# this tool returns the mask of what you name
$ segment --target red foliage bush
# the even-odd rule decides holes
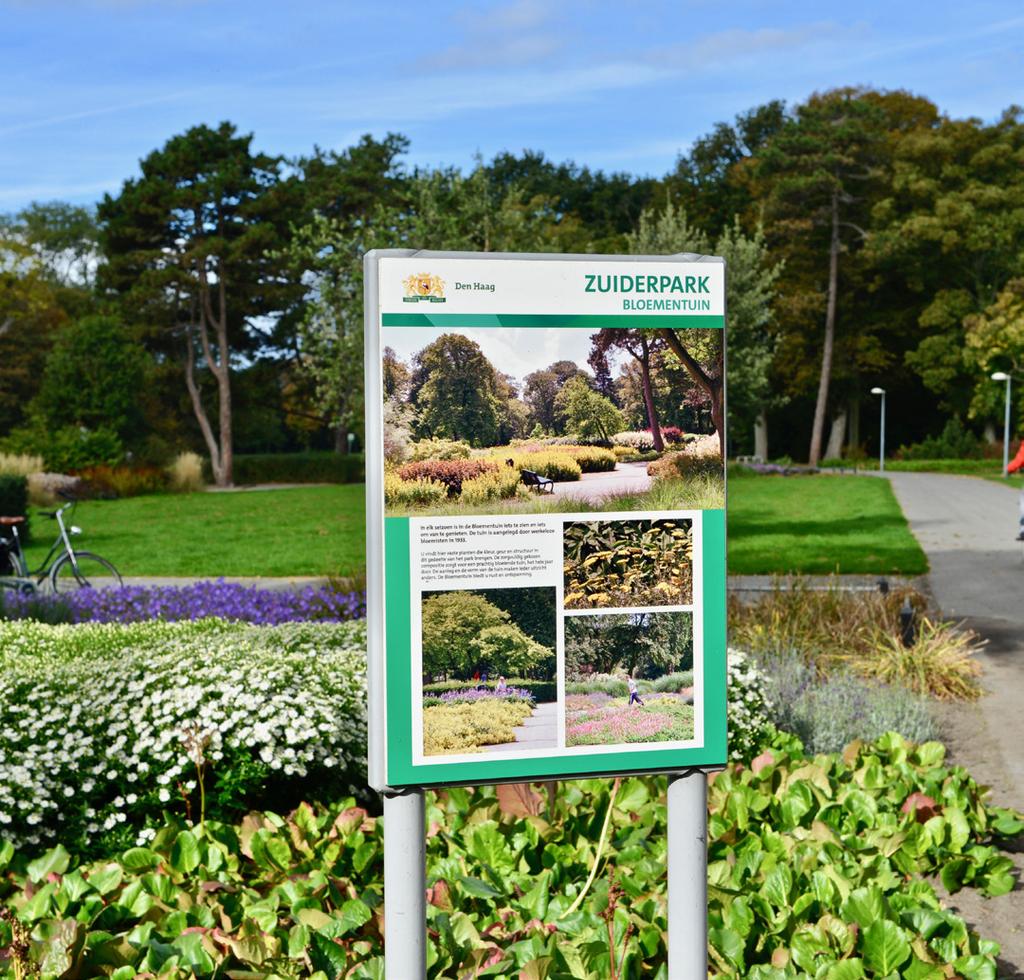
[[[664,442],[671,444],[680,443],[683,439],[685,434],[678,426],[661,427],[661,432]],[[644,431],[651,432],[650,427],[647,427]]]
[[[486,472],[499,470],[500,464],[492,460],[474,459],[457,459],[455,460],[425,460],[406,464],[398,468],[398,475],[404,480],[414,480],[420,478],[426,478],[441,482],[447,486],[449,497],[458,497],[461,493],[463,482],[477,477]]]

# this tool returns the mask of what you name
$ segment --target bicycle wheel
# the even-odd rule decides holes
[[[87,551],[75,551],[75,565],[66,553],[55,562],[50,573],[50,582],[55,593],[67,593],[83,588],[105,587],[120,588],[123,584],[122,578],[114,566],[104,558]]]

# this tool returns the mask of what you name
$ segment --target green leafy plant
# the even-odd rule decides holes
[[[994,896],[1013,888],[1012,863],[996,846],[1024,828],[1017,814],[988,805],[983,792],[962,769],[947,767],[937,742],[915,746],[891,735],[871,744],[854,743],[841,755],[806,756],[795,739],[779,739],[748,766],[733,765],[709,785],[708,861],[709,977],[787,980],[805,976],[993,979],[998,945],[973,935],[962,919],[942,906],[927,876],[938,874],[952,892],[968,885]],[[106,976],[122,980],[143,972],[164,975],[382,978],[383,823],[347,799],[325,806],[302,805],[286,816],[262,811],[229,826],[209,819],[201,829],[170,821],[146,845],[86,863],[59,846],[34,858],[0,843],[0,906],[10,910],[0,921],[0,974]],[[626,778],[613,781],[569,781],[545,792],[530,784],[448,789],[427,794],[427,975],[431,978],[483,975],[499,978],[666,978],[667,927],[665,779]],[[12,948],[12,912],[21,931],[21,960]]]
[[[567,608],[580,608],[682,604],[689,601],[692,588],[692,542],[690,522],[682,520],[572,522],[564,527],[564,545],[565,604]]]
[[[848,670],[873,679],[902,685],[914,692],[946,700],[973,700],[980,695],[980,667],[974,655],[983,642],[969,629],[928,616],[926,598],[911,588],[896,588],[887,593],[854,593],[837,588],[814,591],[798,581],[791,587],[779,587],[756,602],[746,603],[730,597],[729,616],[732,643],[749,651],[786,657],[800,655],[824,674],[836,669]],[[908,601],[919,620],[914,642],[908,647],[901,642],[900,611]]]

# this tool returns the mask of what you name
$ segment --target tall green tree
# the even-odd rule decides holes
[[[479,650],[475,642],[484,631],[509,624],[510,615],[474,592],[456,591],[426,594],[422,606],[422,654],[424,675],[436,678],[454,675],[467,679],[478,665]]]
[[[232,372],[239,357],[253,354],[265,344],[265,322],[294,305],[298,289],[279,253],[296,203],[293,185],[281,179],[281,158],[252,151],[252,135],[239,135],[227,121],[216,128],[197,126],[172,139],[141,161],[141,176],[126,181],[116,198],[106,194],[98,210],[105,263],[101,268],[101,286],[122,296],[131,314],[172,334],[183,362],[183,379],[209,455],[215,482],[222,487],[233,480]],[[200,378],[202,371],[212,376],[216,393],[215,406],[208,405]]]
[[[6,434],[26,422],[29,402],[35,396],[47,357],[59,328],[67,318],[40,258],[24,240],[8,226],[0,225],[0,433]]]
[[[116,432],[126,446],[137,445],[144,435],[144,419],[139,395],[145,388],[149,359],[145,351],[117,317],[96,315],[84,318],[61,331],[47,360],[39,391],[32,404],[32,412],[51,430],[73,425],[91,429],[106,428]]]
[[[558,431],[561,423],[555,407],[555,400],[562,387],[571,379],[583,373],[574,361],[562,360],[553,363],[546,368],[529,373],[524,380],[523,399],[530,413],[530,423],[540,427],[544,432],[563,434]]]
[[[579,375],[568,381],[559,392],[555,400],[556,413],[564,420],[565,430],[582,439],[608,442],[614,434],[622,430],[624,426],[624,419],[618,408],[608,399],[593,390],[584,376]]]
[[[665,449],[656,403],[652,378],[652,369],[655,358],[665,346],[665,340],[652,331],[639,329],[626,329],[606,328],[591,336],[592,349],[587,361],[596,374],[603,375],[609,371],[608,357],[609,351],[622,351],[634,360],[639,371],[647,424],[651,432],[654,449],[660,452]]]
[[[777,348],[777,337],[771,332],[778,279],[782,274],[783,262],[772,260],[762,226],[758,224],[750,235],[743,232],[738,216],[720,234],[714,246],[715,254],[725,258],[727,273],[726,285],[729,340],[729,420],[731,433],[754,431],[754,453],[767,459],[767,410],[779,401],[773,389],[771,371]]]
[[[759,207],[758,192],[751,184],[749,173],[751,163],[770,141],[786,124],[789,118],[783,101],[774,100],[738,114],[731,123],[718,122],[710,133],[698,138],[687,152],[679,157],[675,171],[664,180],[670,197],[678,209],[690,216],[700,227],[712,236],[726,233],[738,215],[755,215]]]
[[[475,446],[492,445],[498,439],[502,420],[503,390],[498,373],[477,344],[463,335],[451,333],[441,336],[415,355],[409,400],[416,407],[418,435],[425,437],[437,437],[464,440]]]
[[[862,244],[868,234],[864,227],[868,198],[867,187],[879,178],[884,138],[884,116],[878,106],[856,89],[841,89],[812,97],[776,132],[757,157],[755,173],[765,195],[766,219],[779,239],[816,258],[825,281],[825,309],[817,389],[808,456],[812,466],[820,461],[832,373],[840,279],[840,256]]]
[[[890,317],[907,308],[904,333],[911,339],[905,360],[947,411],[963,418],[970,413],[980,417],[991,382],[977,376],[977,365],[966,353],[967,318],[984,314],[1011,280],[1024,273],[1024,110],[1012,107],[991,125],[976,119],[944,119],[908,130],[895,144],[892,182],[873,210],[874,231],[867,249],[879,279],[890,282],[899,294],[884,297]]]
[[[976,380],[970,413],[974,417],[987,418],[1004,410],[1004,393],[1001,385],[997,386],[991,381],[991,373],[998,371],[1009,373],[1019,384],[1024,378],[1024,278],[1017,278],[1010,281],[983,313],[970,314],[964,319],[965,335],[964,359],[967,366],[974,369]],[[1015,415],[1019,419],[1022,414],[1018,395]]]
[[[679,254],[683,253],[706,254],[710,251],[708,235],[691,224],[686,214],[669,203],[662,212],[645,211],[636,230],[629,237],[630,251],[635,254]],[[668,349],[672,352],[696,384],[707,396],[711,405],[712,422],[718,434],[723,458],[725,454],[724,364],[724,351],[720,342],[712,363],[702,362],[695,354],[693,338],[702,339],[701,332],[665,328],[657,331]]]

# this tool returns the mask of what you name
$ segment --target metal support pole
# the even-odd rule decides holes
[[[384,795],[384,838],[385,976],[399,980],[418,980],[426,975],[425,831],[424,792],[419,790],[404,793]]]
[[[668,952],[669,980],[696,980],[707,977],[707,777],[701,770],[669,776],[667,799],[668,845]]]
[[[1003,463],[1003,476],[1005,479],[1008,475],[1010,432],[1011,396],[1011,377],[1008,373],[1006,380],[1006,389],[1004,418]]]
[[[881,396],[881,413],[880,436],[880,472],[885,472],[885,437],[886,415],[886,394],[884,391]]]

